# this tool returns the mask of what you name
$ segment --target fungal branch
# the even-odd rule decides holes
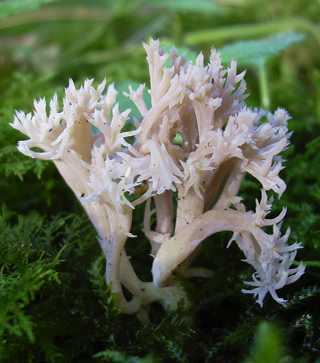
[[[34,101],[34,113],[17,112],[11,125],[29,138],[18,143],[18,150],[29,157],[53,161],[60,173],[83,207],[97,232],[99,242],[106,259],[106,281],[111,287],[123,312],[145,315],[148,304],[158,300],[166,309],[175,309],[179,301],[186,300],[185,293],[172,277],[174,271],[183,271],[185,276],[206,275],[204,269],[192,269],[192,256],[205,238],[221,231],[231,231],[233,235],[229,244],[234,241],[243,252],[246,262],[254,268],[253,281],[245,282],[250,288],[242,291],[254,295],[261,306],[268,292],[280,304],[286,303],[277,293],[278,289],[297,280],[305,272],[302,264],[292,267],[298,248],[302,247],[300,243],[288,244],[289,230],[282,236],[280,229],[285,213],[285,209],[274,219],[267,218],[272,206],[266,191],[273,190],[280,197],[287,186],[278,174],[283,168],[281,153],[288,145],[290,134],[287,127],[288,113],[280,108],[273,113],[247,108],[246,103],[244,72],[238,75],[235,61],[226,68],[222,65],[218,52],[212,51],[207,65],[201,53],[193,64],[177,55],[176,51],[165,53],[160,47],[159,41],[151,40],[145,47],[149,67],[151,104],[149,109],[144,101],[144,84],[135,90],[130,87],[125,95],[134,102],[141,114],[141,122],[134,131],[122,131],[130,116],[130,110],[119,111],[116,88],[103,82],[95,88],[91,79],[77,89],[71,79],[60,106],[56,95],[47,106],[45,99]],[[125,248],[127,238],[136,238],[131,233],[132,215],[138,204],[144,204],[143,232],[150,242],[150,253],[154,258],[152,268],[153,281],[145,282],[137,277]],[[239,194],[241,183],[247,172],[261,184],[261,200],[254,211],[248,211]],[[132,294],[132,299],[126,298],[123,292],[124,287]],[[96,139],[93,130],[100,136]],[[172,202],[177,194],[177,203]],[[273,232],[268,234],[271,225]]]

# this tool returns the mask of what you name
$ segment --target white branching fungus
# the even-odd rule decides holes
[[[165,54],[157,40],[151,40],[145,47],[149,67],[151,104],[149,109],[144,100],[145,84],[134,90],[130,87],[126,95],[135,103],[141,114],[141,122],[134,131],[123,131],[131,110],[122,111],[116,102],[117,92],[113,84],[106,88],[105,80],[96,89],[91,79],[78,89],[70,80],[61,108],[55,95],[47,106],[45,100],[34,101],[34,113],[16,112],[12,126],[30,139],[18,142],[18,150],[33,158],[53,160],[60,173],[81,203],[97,231],[99,243],[106,258],[106,282],[110,283],[123,312],[146,316],[146,305],[158,300],[167,309],[175,308],[180,300],[185,300],[185,294],[172,277],[174,270],[184,276],[211,276],[205,269],[189,267],[191,256],[205,238],[221,231],[231,231],[233,235],[228,246],[234,241],[245,255],[244,261],[255,269],[252,280],[244,283],[249,287],[242,292],[254,295],[261,306],[268,292],[281,305],[286,301],[278,296],[279,289],[296,281],[304,272],[304,265],[293,264],[297,251],[302,247],[300,243],[288,244],[290,229],[282,236],[280,228],[286,212],[285,208],[276,218],[267,218],[273,205],[266,192],[270,190],[281,196],[287,186],[278,173],[284,168],[280,153],[288,146],[290,134],[287,127],[288,113],[280,108],[274,113],[248,108],[245,104],[245,89],[244,72],[237,75],[236,62],[231,62],[229,68],[224,68],[217,52],[212,50],[207,66],[201,53],[193,64],[177,55],[176,50]],[[136,206],[145,202],[144,232],[151,245],[150,253],[154,259],[152,268],[153,282],[143,282],[137,276],[126,253],[125,246],[128,237],[135,238],[131,233],[132,214]],[[239,193],[241,183],[246,173],[250,174],[261,184],[261,202],[257,201],[255,211],[248,211]],[[174,212],[173,192],[177,192],[177,208]],[[124,286],[133,297],[127,300],[123,292]],[[93,129],[99,136],[93,136]]]

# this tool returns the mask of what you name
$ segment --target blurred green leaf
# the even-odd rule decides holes
[[[312,267],[320,268],[320,260],[318,261],[314,260],[316,261],[305,261],[304,259],[303,264],[307,266]]]
[[[251,355],[249,359],[245,360],[245,363],[280,363],[280,361],[283,357],[282,339],[278,330],[278,329],[271,324],[267,322],[262,322],[258,327],[254,346]]]
[[[23,12],[35,10],[39,8],[43,5],[44,5],[52,2],[56,0],[5,0],[0,3],[0,19],[3,18],[13,15],[15,15]]]
[[[196,0],[198,1],[190,0],[149,0],[149,4],[174,11],[187,11],[201,13],[210,13],[208,14],[214,13],[221,12],[222,8],[216,4],[214,0]]]
[[[237,42],[226,46],[220,49],[223,62],[228,63],[233,59],[243,65],[258,65],[263,63],[270,58],[285,49],[298,42],[301,42],[305,38],[304,34],[295,32],[288,32],[286,33],[282,33],[269,37],[256,40],[244,41]]]

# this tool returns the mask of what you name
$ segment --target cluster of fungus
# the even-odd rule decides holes
[[[262,110],[251,109],[246,106],[244,72],[238,74],[234,60],[227,69],[222,65],[219,54],[213,49],[207,65],[201,53],[193,63],[178,55],[176,51],[164,52],[157,40],[151,40],[145,47],[149,68],[151,105],[147,106],[144,100],[145,84],[124,94],[133,101],[142,116],[133,131],[122,131],[130,116],[130,110],[120,111],[117,101],[117,92],[113,84],[106,87],[105,81],[95,88],[92,80],[88,80],[78,89],[71,80],[65,91],[62,107],[55,95],[47,106],[45,99],[34,101],[34,113],[16,112],[12,126],[30,138],[18,143],[19,151],[32,158],[52,160],[61,175],[80,202],[96,230],[101,248],[106,259],[105,277],[117,299],[122,312],[130,314],[138,313],[146,316],[148,304],[158,301],[167,309],[175,309],[179,301],[185,299],[184,291],[171,276],[177,268],[185,276],[205,276],[208,272],[204,269],[192,267],[191,255],[207,237],[222,231],[229,231],[233,233],[229,244],[234,241],[244,254],[246,262],[255,270],[252,280],[244,283],[249,287],[242,292],[254,295],[261,306],[268,292],[280,305],[286,302],[276,294],[280,288],[297,280],[304,272],[304,265],[293,264],[298,249],[302,247],[300,243],[288,244],[289,230],[282,236],[280,229],[286,210],[274,218],[267,218],[272,206],[266,191],[272,191],[280,197],[287,186],[278,173],[284,168],[280,153],[288,146],[290,134],[287,127],[288,113],[281,108],[272,113]],[[150,242],[150,253],[153,258],[152,269],[153,282],[142,281],[135,272],[125,248],[127,239],[136,237],[131,234],[132,216],[136,206],[144,203],[144,234]],[[255,210],[248,210],[239,194],[240,185],[246,173],[250,174],[261,184],[261,200],[256,202]],[[130,292],[131,298],[125,297],[124,288]],[[93,129],[98,130],[99,137],[94,136]],[[140,243],[137,239],[130,243]]]

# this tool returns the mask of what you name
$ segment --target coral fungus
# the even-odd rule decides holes
[[[272,207],[266,192],[271,190],[280,196],[287,186],[278,173],[284,168],[280,154],[288,145],[290,134],[287,127],[288,113],[281,108],[272,113],[246,107],[244,72],[237,75],[236,62],[232,61],[228,68],[223,67],[218,53],[213,50],[206,65],[201,53],[193,64],[173,51],[165,53],[157,40],[151,40],[145,47],[149,67],[151,106],[147,107],[143,97],[144,85],[134,90],[130,88],[126,95],[135,103],[141,115],[141,120],[134,131],[123,131],[131,110],[119,111],[116,88],[103,82],[95,88],[91,79],[78,89],[71,80],[66,89],[62,107],[55,95],[48,106],[43,99],[35,102],[33,114],[17,112],[12,126],[27,136],[28,140],[19,142],[18,149],[27,156],[53,161],[61,175],[77,197],[97,231],[98,239],[106,259],[106,282],[110,284],[123,312],[128,313],[142,312],[149,303],[159,301],[165,308],[174,309],[178,301],[185,298],[184,291],[170,275],[183,264],[185,275],[207,274],[203,269],[192,269],[190,256],[208,236],[221,231],[232,231],[232,239],[244,253],[245,261],[255,269],[252,281],[244,283],[249,287],[242,292],[253,294],[261,306],[267,293],[282,305],[285,301],[276,294],[280,288],[297,280],[304,272],[303,264],[292,266],[298,249],[302,247],[299,243],[288,244],[289,230],[282,236],[280,229],[285,210],[273,219],[266,218]],[[136,237],[131,234],[132,215],[138,204],[145,204],[144,233],[151,243],[150,252],[154,258],[152,268],[153,282],[142,282],[136,274],[125,249],[126,239]],[[240,185],[246,173],[251,174],[261,185],[261,201],[257,201],[255,211],[249,211],[239,196]],[[133,295],[131,299],[124,297],[123,286]],[[99,143],[93,136],[93,127],[99,131]],[[154,213],[155,224],[151,221]]]

